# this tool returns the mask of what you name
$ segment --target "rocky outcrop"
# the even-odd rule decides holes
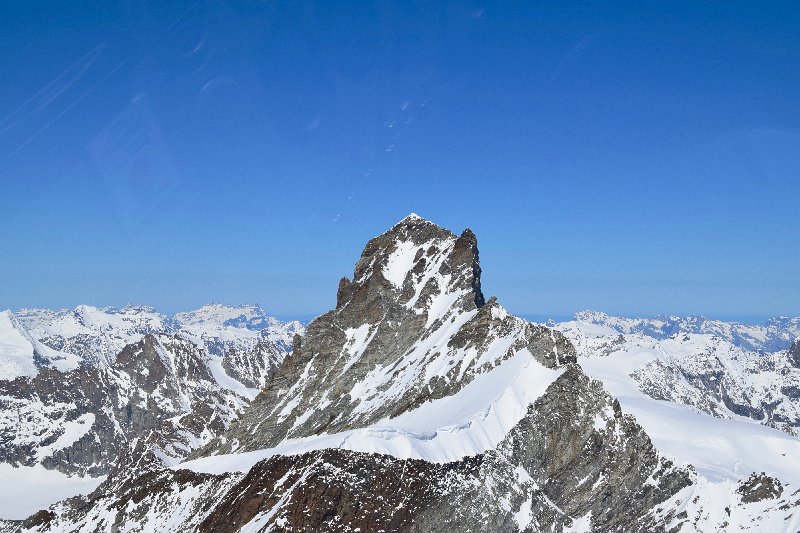
[[[747,503],[753,503],[777,498],[781,496],[783,492],[783,487],[780,481],[762,472],[758,474],[754,473],[746,480],[742,482],[737,491],[741,496],[742,502]]]

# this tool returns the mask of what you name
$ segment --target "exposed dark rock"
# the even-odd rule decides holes
[[[763,473],[758,474],[754,473],[746,480],[741,483],[737,491],[741,496],[742,502],[747,503],[757,502],[768,499],[772,499],[780,497],[783,492],[783,487],[780,481]]]
[[[796,368],[800,368],[800,340],[794,342],[788,350],[788,358],[792,365]]]

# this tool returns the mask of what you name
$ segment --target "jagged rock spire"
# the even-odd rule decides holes
[[[413,213],[400,221],[387,231],[368,242],[355,266],[352,280],[344,278],[340,281],[337,293],[337,311],[351,304],[369,314],[384,314],[388,307],[396,303],[426,313],[432,297],[439,293],[461,293],[460,306],[463,311],[480,307],[486,302],[481,290],[479,257],[476,237],[470,229],[466,229],[460,237]]]

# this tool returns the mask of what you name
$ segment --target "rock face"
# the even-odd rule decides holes
[[[174,461],[185,457],[187,453],[224,431],[256,394],[285,356],[288,339],[303,328],[269,319],[248,326],[268,325],[266,330],[249,330],[216,321],[205,312],[210,308],[237,317],[249,312],[251,320],[255,310],[211,305],[194,312],[195,320],[185,323],[156,314],[150,308],[131,307],[121,310],[103,310],[82,306],[73,311],[25,310],[17,314],[4,312],[9,328],[0,332],[0,354],[7,354],[5,373],[0,378],[0,463],[28,467],[39,465],[68,474],[94,477],[109,474],[129,443],[141,438],[155,447],[163,460]]]
[[[787,353],[790,364],[795,368],[800,369],[800,340],[796,340],[789,349]]]
[[[800,474],[785,480],[770,468],[715,480],[661,453],[646,432],[599,381],[589,378],[579,363],[586,360],[563,333],[510,316],[493,298],[483,299],[476,238],[468,229],[458,236],[412,214],[367,244],[350,278],[339,282],[336,308],[312,321],[305,336],[294,337],[294,348],[242,415],[185,461],[168,468],[159,459],[159,448],[147,439],[137,439],[123,462],[94,493],[61,503],[9,527],[27,531],[117,530],[136,531],[422,531],[560,532],[798,530],[798,493],[785,489],[800,481]],[[194,379],[204,379],[199,368]]]

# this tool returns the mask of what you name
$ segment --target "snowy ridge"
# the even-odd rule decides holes
[[[126,345],[140,341],[146,334],[160,332],[174,333],[175,325],[168,317],[157,313],[150,307],[129,305],[122,309],[108,307],[99,308],[82,304],[73,310],[61,310],[23,309],[15,314],[19,321],[32,337],[54,348],[76,355],[87,364],[102,365],[111,363],[118,352]]]
[[[420,459],[439,464],[454,461],[493,449],[522,418],[531,404],[555,381],[562,371],[547,368],[536,361],[527,350],[522,350],[487,373],[478,376],[454,395],[426,403],[395,418],[382,420],[371,426],[334,434],[288,439],[275,447],[251,452],[206,457],[182,463],[173,468],[216,474],[235,471],[246,472],[257,462],[275,455],[293,455],[329,448],[390,455],[402,459]]]
[[[102,309],[82,304],[73,310],[22,309],[16,313],[7,310],[0,322],[0,379],[12,379],[16,375],[34,376],[39,368],[30,362],[32,357],[24,342],[20,344],[19,335],[23,335],[43,359],[42,364],[51,364],[64,370],[75,368],[79,364],[107,366],[113,364],[117,355],[125,346],[141,341],[145,335],[157,333],[178,334],[205,348],[210,354],[219,358],[217,367],[227,371],[232,364],[221,364],[229,352],[258,352],[268,360],[258,368],[251,368],[223,379],[247,382],[234,388],[252,389],[262,387],[266,378],[281,362],[284,353],[290,352],[294,335],[304,333],[304,327],[298,321],[280,322],[256,305],[229,306],[218,304],[209,304],[194,311],[178,313],[172,318],[156,312],[152,307],[130,305],[120,309],[108,307]]]

